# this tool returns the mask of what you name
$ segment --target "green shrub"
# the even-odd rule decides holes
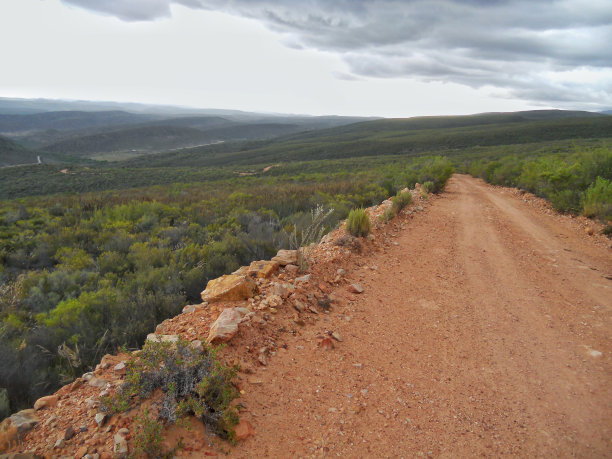
[[[370,233],[371,229],[371,224],[368,216],[364,208],[360,208],[351,210],[348,216],[346,223],[346,229],[348,232],[350,234],[357,237],[362,237],[366,236]]]
[[[427,192],[428,193],[433,193],[435,190],[435,186],[433,182],[432,181],[428,181],[424,183],[423,183],[422,187],[423,191]]]
[[[125,382],[120,386],[115,396],[103,398],[101,409],[108,412],[125,411],[130,408],[134,397],[149,398],[156,389],[161,389],[164,395],[158,415],[158,419],[174,422],[181,417],[192,414],[201,419],[206,426],[222,438],[232,440],[234,436],[234,427],[238,421],[237,411],[231,405],[232,400],[238,395],[232,384],[237,369],[224,366],[217,360],[215,348],[206,346],[203,350],[199,350],[184,340],[179,340],[176,344],[147,342],[138,356],[128,360]],[[145,434],[150,438],[158,430],[157,424],[151,424]]]
[[[393,206],[388,208],[387,208],[380,217],[379,217],[381,221],[385,222],[385,223],[394,218],[397,214],[395,210],[394,211]]]
[[[597,177],[596,181],[585,192],[583,203],[583,212],[588,217],[596,217],[602,220],[612,220],[612,182],[601,177]]]
[[[400,214],[399,213],[403,208],[412,203],[412,194],[409,192],[400,192],[393,198],[392,204],[392,208],[396,214]]]

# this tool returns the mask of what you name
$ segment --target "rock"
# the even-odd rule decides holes
[[[107,417],[108,416],[104,413],[97,413],[95,416],[95,421],[98,426],[101,427],[105,424]]]
[[[206,342],[215,344],[217,343],[229,341],[238,331],[238,325],[242,319],[242,315],[233,308],[228,308],[223,311],[217,319],[211,326],[209,335]]]
[[[421,205],[417,206],[416,210],[421,211],[425,210],[424,209],[423,206],[419,206]]]
[[[83,447],[79,448],[75,454],[75,459],[81,459],[87,454],[88,448],[87,446],[81,446]]]
[[[331,335],[336,341],[340,342],[344,341],[343,340],[341,336],[338,332],[333,332]]]
[[[585,230],[586,234],[589,235],[593,235],[594,233],[594,232],[593,228],[589,227],[586,227]]]
[[[199,351],[203,351],[203,344],[201,340],[193,340],[192,342],[191,340],[191,345],[195,350]]]
[[[128,448],[127,441],[125,437],[126,434],[122,434],[120,430],[114,437],[114,441],[113,452],[117,458],[117,456],[121,457],[126,457],[128,453]]]
[[[209,281],[205,289],[202,293],[202,299],[210,303],[222,301],[231,301],[248,299],[254,296],[257,286],[254,280],[247,276],[242,276],[230,274]]]
[[[146,340],[152,342],[159,343],[164,342],[175,343],[179,340],[179,336],[177,335],[161,335],[153,333],[151,333],[147,336]]]
[[[195,312],[196,308],[196,306],[194,305],[187,305],[183,308],[182,313],[191,313]]]
[[[591,349],[588,352],[589,356],[593,357],[594,358],[598,358],[602,356],[602,352],[597,350]]]
[[[249,376],[247,379],[248,383],[251,384],[256,385],[260,385],[264,382],[259,378],[257,378],[253,376]]]
[[[348,290],[352,293],[359,294],[363,293],[364,289],[363,288],[360,284],[356,283],[349,285]]]
[[[285,270],[288,274],[295,275],[299,272],[299,267],[295,265],[291,264],[289,264],[285,266]]]
[[[88,381],[88,385],[93,387],[104,388],[106,387],[109,382],[109,381],[102,378],[94,377]]]
[[[295,279],[295,282],[309,282],[311,277],[311,274],[306,274],[308,275],[304,275]]]
[[[236,440],[240,441],[245,439],[255,434],[255,431],[251,424],[248,421],[241,419],[238,424],[235,428],[235,436]]]
[[[275,272],[279,269],[279,263],[273,260],[267,261],[255,261],[251,263],[247,270],[247,274],[252,277],[263,278],[267,278],[271,276]]]
[[[58,402],[58,396],[56,395],[48,395],[50,396],[45,396],[40,398],[36,401],[34,405],[34,409],[37,411],[44,408],[56,406]]]
[[[304,304],[301,302],[297,300],[295,300],[293,306],[298,312],[303,312],[305,309],[306,308]]]
[[[88,381],[94,377],[92,376],[94,376],[92,372],[87,372],[89,373],[85,373],[82,375],[82,379],[85,381]]]
[[[26,409],[14,414],[0,423],[0,453],[6,452],[6,450],[20,442],[25,434],[33,428],[39,421],[34,409]]]
[[[340,267],[337,271],[337,275],[342,276],[346,275],[346,273],[345,269],[341,268]]]
[[[278,283],[273,283],[270,292],[284,299],[288,298],[291,294],[295,292],[295,288],[292,284],[286,283],[282,284]]]
[[[298,250],[279,250],[276,256],[270,260],[276,262],[281,266],[292,265],[297,265],[298,254]]]
[[[277,308],[283,304],[283,299],[278,295],[272,294],[274,295],[270,295],[267,299],[268,303],[268,305],[273,308]]]
[[[81,378],[77,378],[69,387],[69,391],[72,392],[83,385],[84,381],[85,380]]]
[[[65,447],[65,440],[62,438],[58,438],[54,445],[55,450],[56,449],[60,449]]]
[[[116,373],[125,374],[126,370],[126,363],[127,362],[123,361],[114,366],[113,371]]]
[[[319,343],[319,347],[320,347],[325,350],[332,350],[336,347],[335,346],[331,338],[327,337],[326,337]]]
[[[63,438],[67,441],[73,438],[76,434],[76,432],[72,426],[70,426],[65,430]]]

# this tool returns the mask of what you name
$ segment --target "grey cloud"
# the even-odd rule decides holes
[[[103,14],[114,16],[124,21],[148,21],[163,17],[170,17],[170,8],[171,0],[63,0],[65,3]],[[191,6],[198,7],[195,3]]]
[[[312,48],[339,54],[345,61],[354,77],[398,78],[403,77],[459,83],[473,87],[494,86],[523,99],[538,102],[559,102],[571,98],[577,103],[598,103],[609,104],[612,81],[612,54],[609,49],[612,38],[612,3],[608,0],[434,0],[141,0],[116,0],[100,2],[96,0],[63,0],[82,7],[117,16],[124,20],[146,20],[168,15],[172,3],[195,8],[220,11],[261,21],[271,29],[283,35],[282,41],[294,48]],[[608,80],[604,85],[551,83],[545,76],[551,72],[569,71],[578,67],[608,71]]]

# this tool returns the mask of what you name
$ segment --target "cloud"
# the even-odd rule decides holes
[[[608,50],[612,39],[612,3],[608,0],[449,0],[303,0],[122,0],[63,0],[68,3],[115,16],[127,21],[150,20],[170,15],[172,3],[202,9],[219,11],[259,21],[283,36],[282,41],[294,48],[315,49],[340,55],[347,64],[352,77],[401,78],[459,83],[475,88],[490,87],[503,89],[512,96],[537,103],[598,104],[612,106],[612,53]],[[562,77],[577,68],[602,73],[597,82],[563,81]],[[340,73],[344,80],[351,76],[346,73]]]

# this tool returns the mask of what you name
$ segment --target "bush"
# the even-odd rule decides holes
[[[350,210],[346,223],[346,230],[352,235],[358,237],[362,237],[366,236],[370,233],[371,229],[371,224],[368,216],[364,208]]]
[[[403,208],[412,203],[412,194],[409,192],[399,192],[393,199],[392,204],[392,209],[397,215]]]
[[[433,182],[432,181],[428,181],[424,183],[423,182],[422,189],[427,193],[433,193],[435,190],[435,186]]]
[[[138,357],[128,360],[125,382],[119,387],[116,396],[102,398],[102,411],[114,412],[125,411],[131,408],[131,401],[137,396],[141,399],[148,398],[157,389],[161,389],[164,395],[157,418],[173,422],[190,413],[201,419],[206,426],[222,438],[234,440],[234,427],[238,421],[237,411],[231,405],[232,400],[238,395],[232,384],[237,369],[224,366],[217,360],[215,348],[206,347],[202,350],[193,347],[188,341],[180,340],[175,344],[147,342]]]
[[[588,217],[596,217],[602,220],[612,220],[612,182],[601,177],[597,177],[596,181],[585,192],[583,203],[583,208],[584,214]]]
[[[389,207],[379,216],[380,220],[385,223],[394,218],[397,214],[393,207]]]

